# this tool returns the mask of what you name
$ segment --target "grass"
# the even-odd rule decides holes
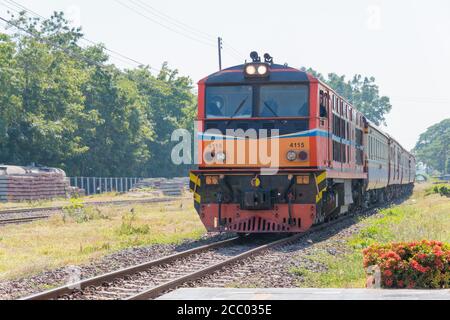
[[[70,265],[79,265],[126,248],[143,246],[155,244],[170,244],[179,243],[186,239],[198,239],[204,234],[205,230],[192,206],[192,201],[185,200],[162,204],[119,206],[85,207],[76,203],[67,206],[63,214],[50,219],[23,225],[13,225],[0,228],[0,280],[11,279],[39,273],[40,272]]]
[[[419,185],[410,199],[403,204],[381,211],[381,216],[374,216],[362,220],[364,227],[356,234],[346,239],[344,251],[346,253],[336,257],[326,252],[322,252],[309,258],[327,267],[327,272],[319,272],[302,268],[292,269],[293,273],[302,276],[302,281],[298,286],[303,287],[334,288],[365,288],[365,273],[363,267],[363,259],[362,250],[374,243],[379,243],[427,240],[437,240],[450,243],[450,198],[429,192],[431,185]]]
[[[97,202],[115,201],[130,200],[138,200],[159,198],[153,193],[146,192],[149,190],[140,190],[139,192],[129,193],[119,193],[113,192],[81,197],[80,198],[84,203]],[[70,199],[62,198],[50,200],[23,201],[21,202],[0,202],[0,210],[6,210],[26,208],[33,208],[50,207],[54,206],[58,207],[63,206],[70,204]]]

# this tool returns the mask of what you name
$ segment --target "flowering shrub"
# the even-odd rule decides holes
[[[375,244],[364,250],[364,267],[367,269],[374,266],[378,267],[381,273],[381,283],[384,288],[432,289],[437,289],[450,288],[450,245],[441,242],[424,240],[420,242],[384,244],[386,245]]]

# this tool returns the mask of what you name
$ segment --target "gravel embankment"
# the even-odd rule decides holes
[[[322,252],[327,252],[335,256],[343,254],[348,250],[345,244],[347,238],[356,233],[365,225],[364,221],[359,221],[354,217],[349,217],[323,230],[315,232],[291,244],[268,250],[264,254],[249,258],[201,280],[185,285],[191,287],[247,287],[270,288],[286,288],[297,287],[301,277],[290,272],[292,268],[299,267],[326,272],[326,267],[310,259],[310,257]],[[147,247],[124,250],[78,268],[83,279],[91,277],[149,261],[213,242],[229,238],[230,235],[206,235],[198,241],[187,241],[181,245],[155,245]],[[46,288],[54,287],[66,283],[70,283],[72,268],[61,268],[56,270],[47,272],[34,276],[17,280],[0,282],[0,299],[14,299],[42,291]],[[372,210],[364,215],[378,215],[377,210]]]
[[[354,218],[350,217],[334,225],[327,229],[316,232],[291,244],[268,250],[264,254],[249,258],[238,263],[237,265],[228,267],[208,277],[187,285],[184,287],[232,287],[255,288],[293,288],[298,287],[303,277],[295,275],[291,272],[292,268],[297,268],[301,267],[318,272],[327,272],[326,266],[310,259],[313,256],[322,253],[327,253],[337,256],[347,253],[346,239],[358,232],[365,225],[364,221],[359,222]],[[377,215],[377,212],[373,211],[365,215]]]
[[[212,234],[203,236],[200,240],[194,241],[186,241],[180,245],[154,245],[146,247],[128,249],[115,253],[93,262],[76,268],[70,267],[61,268],[21,279],[6,281],[0,281],[0,300],[9,299],[15,299],[39,292],[67,283],[72,283],[75,276],[81,275],[81,278],[85,279],[131,266],[174,254],[178,252],[188,250],[192,248],[205,245],[214,242],[230,238],[230,235],[225,235]]]

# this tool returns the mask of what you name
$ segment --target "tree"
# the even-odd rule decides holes
[[[83,97],[79,88],[85,79],[84,73],[77,66],[77,62],[63,51],[66,48],[72,48],[75,42],[80,36],[76,31],[62,28],[65,23],[60,14],[56,14],[50,19],[38,26],[38,20],[25,18],[23,13],[17,18],[12,23],[30,33],[16,33],[13,38],[17,44],[13,57],[15,73],[19,75],[14,85],[14,90],[20,98],[20,106],[14,106],[21,113],[7,129],[8,141],[8,161],[14,163],[27,164],[31,162],[48,164],[65,168],[64,161],[77,153],[85,151],[74,134],[83,111]],[[59,48],[55,48],[48,45],[48,41],[54,41],[58,43]],[[13,99],[15,95],[10,95],[9,99]],[[2,105],[4,110],[8,105]]]
[[[191,128],[195,117],[195,96],[192,92],[192,81],[187,77],[178,77],[178,70],[172,70],[168,68],[167,63],[165,63],[157,77],[153,77],[148,68],[141,68],[133,70],[128,70],[127,74],[128,78],[137,84],[140,94],[143,96],[147,110],[148,119],[154,129],[154,139],[149,144],[149,148],[153,156],[145,171],[149,176],[181,176],[186,174],[189,168],[176,166],[171,163],[171,151],[173,144],[171,141],[171,136],[174,130],[181,128]]]
[[[435,170],[437,170],[443,173],[449,172],[448,160],[450,157],[450,119],[445,119],[443,121],[428,128],[426,132],[421,135],[417,144],[413,151],[419,161],[423,162]]]
[[[327,84],[335,90],[340,95],[347,99],[351,103],[371,121],[377,125],[385,124],[385,115],[391,111],[392,107],[389,97],[381,96],[380,98],[379,87],[376,85],[374,77],[364,77],[360,75],[355,75],[352,80],[347,80],[345,75],[340,76],[334,73],[330,73],[326,79],[321,73],[320,73],[310,68],[309,69],[303,68],[301,69],[311,74]]]
[[[170,137],[174,129],[191,127],[195,114],[195,97],[192,91],[192,81],[187,77],[181,77],[176,70],[171,70],[165,63],[157,76],[152,75],[149,68],[145,66],[130,70],[122,70],[111,64],[103,46],[97,45],[81,48],[78,43],[82,36],[81,29],[69,27],[63,13],[55,13],[47,20],[28,18],[22,13],[11,19],[18,31],[12,38],[0,33],[0,162],[21,165],[35,163],[63,168],[71,176],[173,176],[187,173],[187,168],[177,167],[170,162]]]
[[[17,126],[22,113],[21,106],[22,104],[20,91],[19,89],[22,76],[21,72],[17,67],[17,62],[15,58],[16,48],[16,44],[11,40],[9,36],[0,33],[0,119],[0,163],[6,162],[12,155],[14,147],[10,140],[10,136],[17,130]]]

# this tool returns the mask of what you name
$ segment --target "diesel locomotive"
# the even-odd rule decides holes
[[[286,65],[275,64],[272,57],[266,53],[263,62],[257,53],[252,52],[252,62],[228,68],[211,75],[198,82],[198,149],[200,164],[190,175],[190,187],[194,195],[195,207],[208,232],[231,232],[240,234],[259,233],[298,233],[306,231],[315,225],[345,214],[355,209],[389,201],[412,191],[415,180],[415,158],[394,139],[374,125],[350,103],[329,86],[310,74]]]

